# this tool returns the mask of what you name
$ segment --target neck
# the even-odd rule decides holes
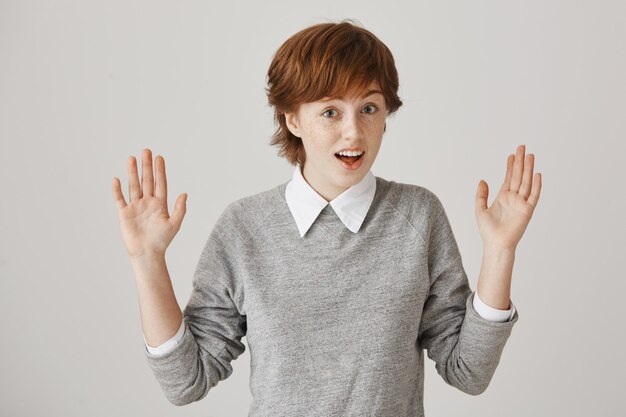
[[[328,202],[332,201],[339,195],[350,187],[333,187],[332,185],[324,186],[316,180],[316,176],[310,173],[306,168],[306,163],[305,167],[301,167],[301,172],[303,177],[308,184],[321,196]]]

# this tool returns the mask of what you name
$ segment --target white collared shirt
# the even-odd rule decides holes
[[[376,180],[374,175],[370,170],[360,182],[350,187],[329,202],[314,190],[302,175],[300,164],[294,169],[292,179],[287,185],[285,191],[285,198],[299,230],[301,238],[303,237],[323,209],[330,204],[337,215],[345,226],[353,233],[357,233],[360,228],[374,197],[376,188]]]

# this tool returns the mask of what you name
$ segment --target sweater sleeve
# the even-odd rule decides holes
[[[475,292],[471,290],[467,276],[462,263],[462,259],[446,213],[439,199],[433,194],[431,209],[429,216],[431,226],[428,238],[428,266],[430,283],[429,294],[424,305],[418,333],[418,341],[422,347],[426,349],[428,357],[434,361],[437,372],[446,383],[470,395],[478,395],[486,390],[496,369],[506,342],[519,315],[516,309],[510,321],[499,322],[486,319],[477,312],[473,304]]]
[[[171,351],[175,349],[176,346],[180,341],[184,335],[185,327],[185,321],[181,319],[181,323],[177,332],[173,337],[158,346],[154,347],[150,346],[147,342],[144,334],[144,344],[147,350],[151,353],[156,356],[162,356]]]
[[[513,300],[509,300],[511,307],[507,310],[497,309],[490,306],[485,303],[481,300],[477,291],[476,290],[473,300],[473,304],[474,308],[482,317],[487,319],[491,321],[497,321],[502,322],[511,320],[515,314],[516,308],[512,301]]]
[[[168,400],[176,406],[185,405],[204,398],[212,387],[232,374],[231,362],[246,350],[241,340],[247,330],[246,316],[241,314],[237,303],[241,298],[240,285],[236,283],[237,273],[237,256],[233,243],[234,237],[228,237],[223,233],[217,233],[222,227],[215,227],[205,245],[194,273],[192,290],[189,301],[183,311],[183,322],[185,329],[181,340],[173,349],[164,354],[155,354],[145,351],[148,363]]]

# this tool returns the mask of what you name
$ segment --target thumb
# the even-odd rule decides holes
[[[475,208],[477,214],[482,211],[487,209],[488,197],[489,190],[488,185],[485,181],[481,179],[478,185],[476,196]]]
[[[175,225],[177,230],[180,228],[183,219],[186,212],[187,193],[182,193],[184,194],[179,195],[177,199],[176,199],[174,211],[170,217]]]

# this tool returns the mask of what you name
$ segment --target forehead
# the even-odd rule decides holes
[[[373,81],[364,89],[358,97],[356,96],[357,90],[356,86],[349,88],[347,93],[343,95],[336,95],[324,97],[318,100],[320,102],[324,102],[334,100],[341,100],[359,98],[365,98],[370,96],[377,95],[383,96],[383,92],[381,91],[379,86],[377,82]]]

